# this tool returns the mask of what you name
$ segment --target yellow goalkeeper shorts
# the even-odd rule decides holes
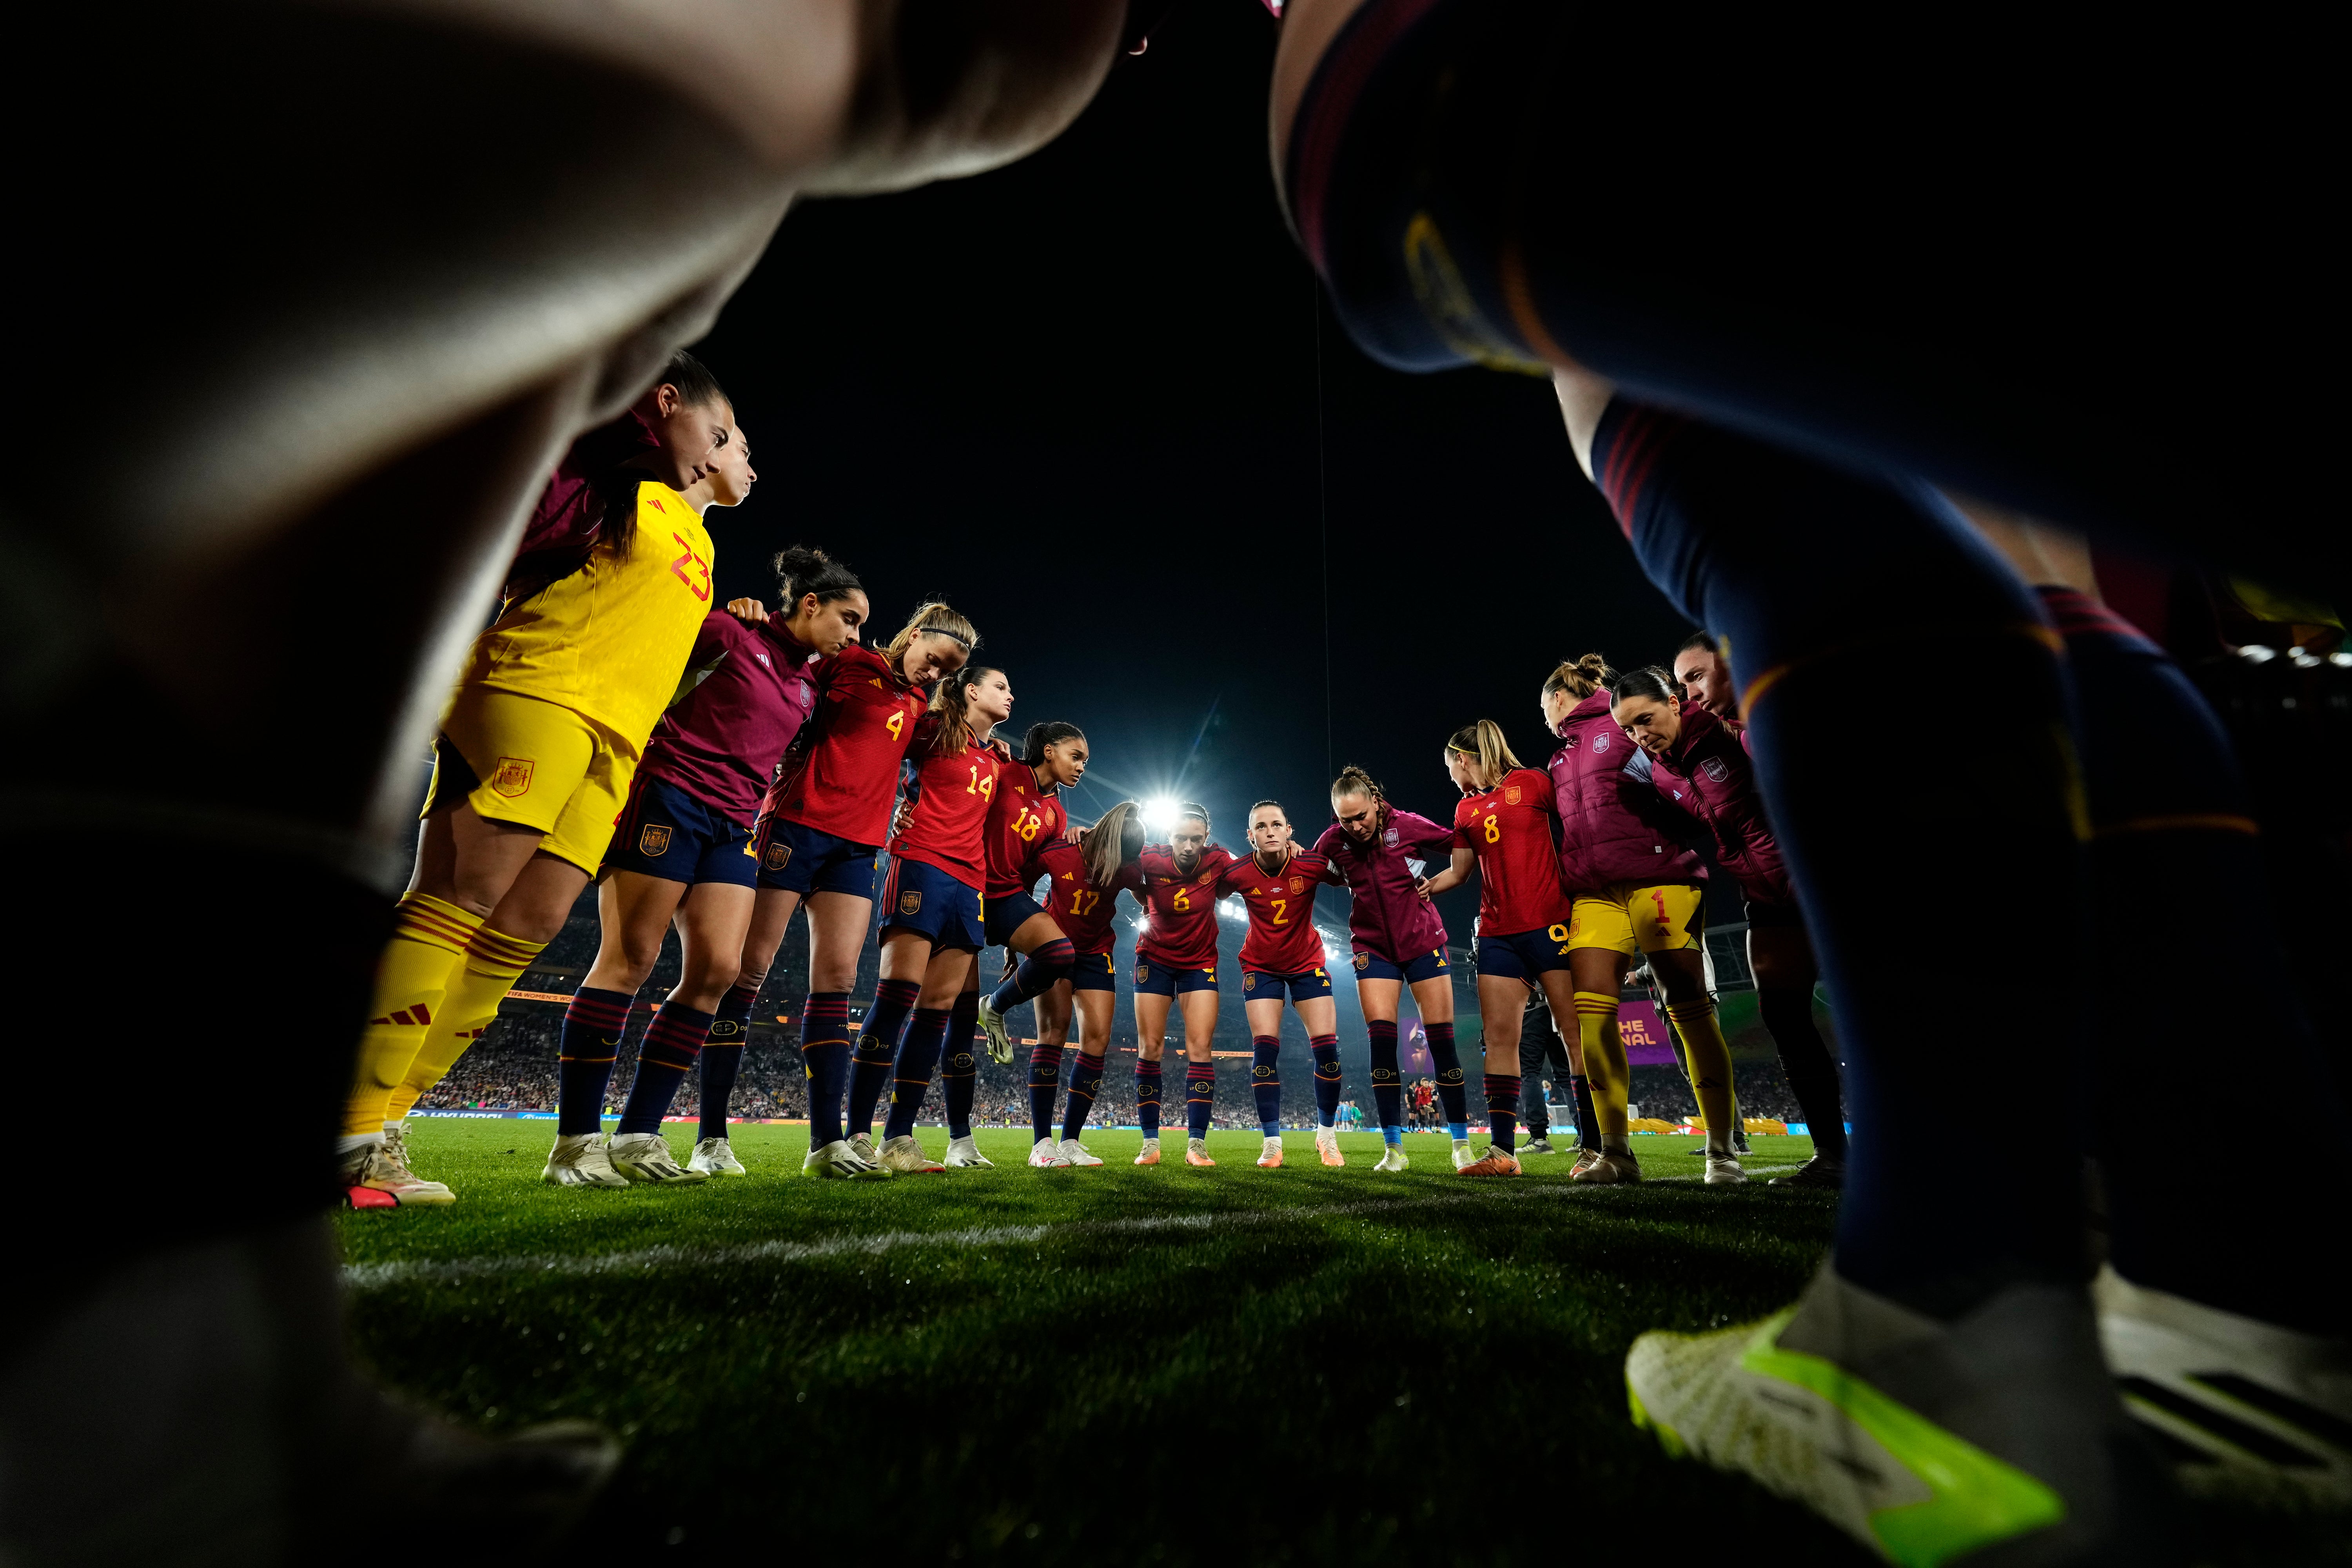
[[[1567,946],[1613,950],[1623,954],[1700,949],[1704,941],[1704,888],[1698,884],[1681,882],[1645,884],[1628,882],[1610,883],[1597,892],[1580,893],[1574,899]]]
[[[443,721],[425,814],[462,797],[483,818],[539,829],[542,850],[595,875],[627,798],[639,757],[619,734],[564,706],[499,690],[462,685]]]

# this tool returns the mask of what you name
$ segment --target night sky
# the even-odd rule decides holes
[[[730,390],[761,481],[742,509],[709,515],[723,591],[777,599],[766,558],[787,542],[825,547],[862,574],[885,640],[922,596],[946,597],[982,628],[982,659],[1006,669],[1016,696],[1013,726],[1066,718],[1087,731],[1095,769],[1071,807],[1084,820],[1125,795],[1183,794],[1212,807],[1216,838],[1239,851],[1248,803],[1280,797],[1306,842],[1330,822],[1326,792],[1334,763],[1368,766],[1400,805],[1449,820],[1454,796],[1439,760],[1445,735],[1478,716],[1501,721],[1523,762],[1539,767],[1553,747],[1536,710],[1539,682],[1556,659],[1597,648],[1621,665],[1666,660],[1689,627],[1643,579],[1603,505],[1574,466],[1548,382],[1479,370],[1412,377],[1376,366],[1343,339],[1276,207],[1265,149],[1265,98],[1276,26],[1258,8],[1234,4],[1184,7],[1055,144],[1006,170],[892,196],[803,204],[698,350]],[[1454,942],[1468,940],[1475,889],[1446,900]]]

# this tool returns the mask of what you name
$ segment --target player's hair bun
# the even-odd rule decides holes
[[[1579,658],[1561,661],[1546,679],[1543,689],[1544,695],[1565,691],[1580,701],[1590,697],[1595,690],[1613,685],[1617,673],[1601,653],[1586,653]]]
[[[795,612],[802,598],[810,594],[816,595],[819,605],[838,601],[863,591],[863,584],[852,569],[817,549],[797,545],[778,552],[772,561],[782,595],[783,613],[787,617]]]

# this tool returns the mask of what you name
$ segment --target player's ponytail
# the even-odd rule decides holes
[[[1611,690],[1614,700],[1622,701],[1630,698],[1648,698],[1662,701],[1685,700],[1685,693],[1669,671],[1654,665],[1617,674]]]
[[[1589,698],[1597,690],[1613,685],[1618,674],[1600,653],[1588,653],[1579,658],[1561,662],[1548,677],[1542,688],[1542,694],[1547,697],[1564,691],[1579,703]]]
[[[1042,721],[1031,726],[1024,738],[1022,761],[1033,768],[1044,764],[1047,747],[1072,739],[1084,740],[1083,733],[1078,727],[1066,721]]]
[[[1121,868],[1135,862],[1142,852],[1147,836],[1138,802],[1128,800],[1118,803],[1079,836],[1079,847],[1089,881],[1098,889],[1111,889]]]
[[[901,669],[903,656],[917,636],[929,634],[948,637],[961,644],[968,655],[976,650],[982,638],[972,624],[943,601],[929,601],[919,605],[909,619],[882,652],[894,672]]]
[[[997,671],[992,667],[971,663],[943,678],[935,689],[928,708],[940,720],[931,748],[936,755],[952,755],[971,744],[977,728],[971,720],[971,689],[982,678]]]
[[[777,552],[771,563],[779,580],[783,616],[788,619],[800,613],[803,599],[814,594],[819,605],[843,600],[864,592],[863,584],[852,569],[816,549],[797,545]]]
[[[1470,757],[1480,788],[1492,788],[1508,773],[1523,765],[1512,752],[1502,729],[1492,721],[1481,719],[1454,733],[1447,742],[1449,749]]]

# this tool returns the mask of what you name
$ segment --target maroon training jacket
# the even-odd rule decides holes
[[[1673,831],[1674,811],[1650,782],[1646,757],[1612,719],[1611,698],[1605,689],[1582,700],[1556,728],[1564,743],[1548,763],[1562,831],[1559,856],[1563,883],[1571,893],[1598,892],[1604,884],[1622,881],[1647,885],[1670,882],[1703,883],[1707,876],[1702,860],[1679,842],[1682,835]]]
[[[1674,746],[1652,758],[1654,781],[1660,791],[1711,827],[1717,846],[1717,863],[1738,881],[1744,894],[1755,901],[1795,908],[1796,902],[1787,872],[1769,827],[1744,741],[1713,714],[1692,703],[1681,709],[1682,731]]]

